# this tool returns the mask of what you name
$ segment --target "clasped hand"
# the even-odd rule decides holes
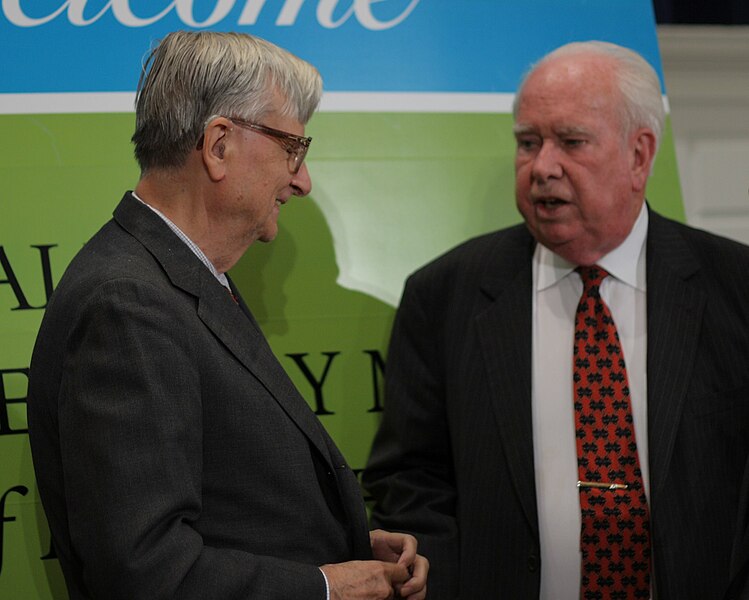
[[[352,561],[343,563],[323,565],[321,568],[328,579],[331,600],[390,600],[396,598],[402,598],[408,600],[424,600],[426,596],[426,585],[429,566],[428,560],[417,553],[417,540],[412,536],[407,534],[380,530],[371,530],[370,537],[373,557],[372,561]]]

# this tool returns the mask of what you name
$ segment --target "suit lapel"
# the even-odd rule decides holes
[[[651,211],[647,243],[648,427],[651,493],[656,511],[674,445],[695,357],[706,297],[689,279],[697,272],[698,265],[687,245],[667,220]],[[482,281],[481,288],[487,299],[487,305],[475,318],[482,355],[488,374],[493,409],[512,479],[521,500],[527,520],[533,531],[538,533],[533,454],[531,398],[532,266],[532,241],[529,235],[515,235],[509,240],[502,240],[494,250],[499,259]]]
[[[272,352],[264,336],[243,301],[239,297],[240,307],[206,269],[198,302],[198,315],[205,324],[239,361],[254,375],[297,426],[310,440],[327,462],[333,466],[324,440],[322,427],[313,412],[293,384]]]
[[[259,326],[231,280],[228,280],[238,301],[238,310],[233,310],[229,331],[243,331],[235,328],[245,327],[248,322],[252,330],[240,338],[245,344],[237,344],[236,336],[216,333],[232,351],[253,373],[263,384],[284,410],[317,449],[325,461],[332,469],[346,518],[354,558],[365,560],[372,557],[368,531],[367,516],[363,506],[361,490],[358,481],[335,444],[300,394],[274,356]],[[208,324],[214,311],[207,309],[203,315],[199,309],[200,316],[212,330],[223,329],[225,324],[213,322],[213,326]],[[219,294],[218,302],[224,303],[223,294]],[[206,298],[213,293],[202,294],[200,298]],[[237,319],[236,314],[242,315]],[[232,303],[230,296],[226,295]]]
[[[647,243],[648,427],[651,490],[655,510],[659,510],[658,499],[664,484],[696,354],[705,302],[705,294],[689,281],[700,267],[676,229],[663,217],[651,212]],[[532,244],[529,237],[516,236],[508,243],[501,242],[495,253],[503,258],[484,279],[481,288],[489,303],[475,318],[481,350],[488,374],[494,413],[514,484],[521,499],[526,517],[534,532],[538,532],[533,455],[531,402],[532,260]]]
[[[170,230],[159,216],[127,193],[114,213],[115,220],[146,247],[161,264],[172,284],[197,298],[198,316],[235,357],[254,375],[297,426],[307,437],[332,468],[331,458],[324,439],[325,433],[316,417],[294,386],[273,354],[256,322],[240,297],[238,306],[227,291],[181,240]]]
[[[705,300],[704,293],[688,281],[700,267],[685,242],[667,220],[651,211],[647,243],[647,346],[648,439],[651,487],[651,502],[658,511],[658,500],[665,481],[677,431],[679,426],[698,344]]]
[[[487,306],[476,316],[475,323],[491,392],[491,402],[513,482],[518,492],[526,518],[532,530],[538,535],[532,432],[531,387],[532,276],[531,263],[534,243],[523,227],[515,232],[507,243],[502,243],[494,251],[498,259],[493,271],[487,274],[481,285],[481,290],[487,299]]]

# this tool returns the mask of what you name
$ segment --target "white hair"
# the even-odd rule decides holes
[[[656,137],[656,148],[659,146],[665,122],[665,110],[662,97],[660,81],[653,67],[639,54],[632,50],[612,43],[599,41],[567,43],[546,55],[526,74],[520,85],[513,104],[513,113],[516,118],[524,87],[530,76],[540,67],[555,58],[583,55],[604,57],[612,60],[615,66],[616,81],[621,95],[620,109],[624,133],[630,133],[641,127],[648,127]]]
[[[254,121],[261,119],[271,110],[277,90],[284,98],[281,114],[292,117],[305,125],[319,104],[322,94],[322,82],[319,73],[313,66],[274,44],[248,34],[205,31],[195,32],[179,31],[168,34],[150,53],[143,66],[136,96],[136,128],[132,138],[135,148],[135,156],[143,172],[153,168],[168,168],[182,165],[199,140],[210,117],[220,115]]]

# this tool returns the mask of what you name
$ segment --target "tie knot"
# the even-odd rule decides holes
[[[594,287],[599,287],[604,278],[606,278],[609,274],[606,270],[596,265],[591,266],[581,266],[576,268],[582,279],[584,287],[584,291],[588,291]]]

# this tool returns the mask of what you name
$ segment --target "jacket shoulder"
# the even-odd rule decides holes
[[[682,257],[686,255],[703,269],[718,273],[737,270],[744,274],[749,266],[749,246],[740,242],[681,223],[651,212],[650,217],[651,223],[649,233],[649,250],[659,254],[665,250],[672,254]]]

